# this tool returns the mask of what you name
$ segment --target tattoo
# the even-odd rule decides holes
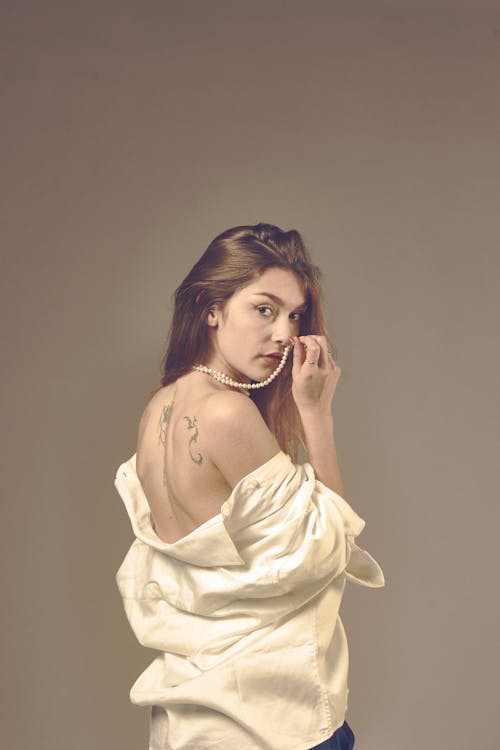
[[[188,423],[188,429],[194,429],[195,433],[191,437],[189,441],[189,446],[191,446],[191,443],[196,442],[198,434],[198,430],[196,426],[197,422],[196,415],[191,418],[185,415],[184,419],[186,419]],[[195,463],[200,464],[203,462],[203,457],[199,452],[197,458],[191,454],[191,447],[189,447],[190,456]]]
[[[170,421],[174,400],[171,403],[163,407],[160,419],[158,423],[157,429],[159,433],[158,438],[158,443],[162,443],[165,447],[167,430]]]

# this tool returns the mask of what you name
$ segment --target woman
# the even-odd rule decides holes
[[[343,488],[335,448],[331,402],[341,372],[331,350],[323,315],[319,268],[313,265],[299,233],[264,224],[231,228],[215,238],[175,292],[175,306],[162,367],[161,386],[153,393],[140,420],[136,454],[119,468],[114,482],[125,503],[136,538],[116,576],[128,619],[141,644],[162,652],[135,683],[130,693],[132,702],[150,707],[150,750],[307,750],[311,748],[351,750],[355,737],[346,720],[348,647],[338,611],[346,579],[371,588],[385,585],[383,574],[375,560],[353,542],[365,523],[343,498]],[[308,454],[308,463],[297,464],[299,443]]]

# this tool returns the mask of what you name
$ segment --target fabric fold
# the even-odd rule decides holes
[[[385,586],[384,573],[374,558],[354,542],[366,524],[344,498],[317,479],[311,463],[295,464],[283,450],[242,478],[222,505],[219,513],[173,544],[162,541],[155,532],[146,495],[136,473],[136,453],[116,470],[115,485],[128,513],[135,538],[115,577],[130,625],[140,643],[161,652],[131,688],[131,702],[152,707],[152,728],[168,750],[169,731],[176,750],[211,750],[219,732],[226,747],[304,750],[324,740],[343,722],[347,704],[348,649],[339,609],[346,581],[369,587]],[[287,714],[292,696],[285,697],[291,684],[300,695],[294,720],[284,729],[280,716]],[[274,696],[275,724],[258,696],[263,694],[265,683]],[[210,729],[206,741],[196,734],[200,716]]]
[[[174,543],[164,542],[155,532],[148,502],[136,470],[136,453],[118,468],[115,479],[115,486],[123,501],[130,520],[133,532],[138,539],[151,548],[178,560],[206,567],[228,565],[242,565],[243,561],[237,551],[232,539],[226,531],[220,513],[208,520],[191,533]],[[200,536],[204,541],[200,546]]]

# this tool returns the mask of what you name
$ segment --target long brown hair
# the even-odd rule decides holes
[[[299,335],[311,333],[325,335],[329,347],[336,359],[335,347],[329,336],[324,318],[320,268],[312,263],[309,253],[299,232],[293,229],[285,232],[275,225],[260,223],[230,228],[215,237],[174,293],[174,310],[166,341],[166,349],[161,361],[161,384],[153,393],[190,371],[193,364],[207,361],[211,344],[205,328],[205,319],[210,308],[217,304],[224,310],[225,304],[237,290],[249,284],[269,268],[276,267],[292,271],[296,276],[304,292],[308,306],[305,315],[300,318]],[[250,389],[250,395],[283,451],[289,454],[293,461],[297,463],[299,442],[305,448],[305,438],[299,414],[292,396],[292,350],[279,377],[262,389]]]

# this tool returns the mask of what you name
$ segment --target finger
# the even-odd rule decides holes
[[[298,336],[300,342],[304,348],[308,352],[312,352],[317,353],[320,351],[320,347],[318,341],[311,335]]]
[[[299,341],[303,344],[305,351],[305,357],[303,363],[309,367],[314,363],[319,367],[325,366],[325,354],[322,356],[322,348],[316,337],[310,333],[310,335],[299,336]]]
[[[320,343],[322,355],[322,360],[321,364],[327,369],[333,366],[334,368],[335,364],[333,359],[333,355],[329,348],[329,345],[326,337],[322,337]]]
[[[317,364],[319,357],[319,349],[309,348],[309,346],[304,339],[307,339],[308,337],[303,336],[298,338],[294,343],[293,368],[297,374],[300,368],[310,370],[312,366],[310,362]]]
[[[293,341],[293,361],[292,366],[295,371],[299,368],[302,363],[302,350],[300,346],[298,346],[298,341]]]
[[[320,336],[318,341],[320,349],[319,367],[326,370],[331,366],[331,362],[329,356],[328,344],[325,336]]]
[[[320,367],[324,367],[326,370],[331,365],[335,366],[335,361],[333,358],[333,354],[329,347],[329,345],[326,335],[312,334],[309,336],[319,345],[321,353],[319,364]]]

